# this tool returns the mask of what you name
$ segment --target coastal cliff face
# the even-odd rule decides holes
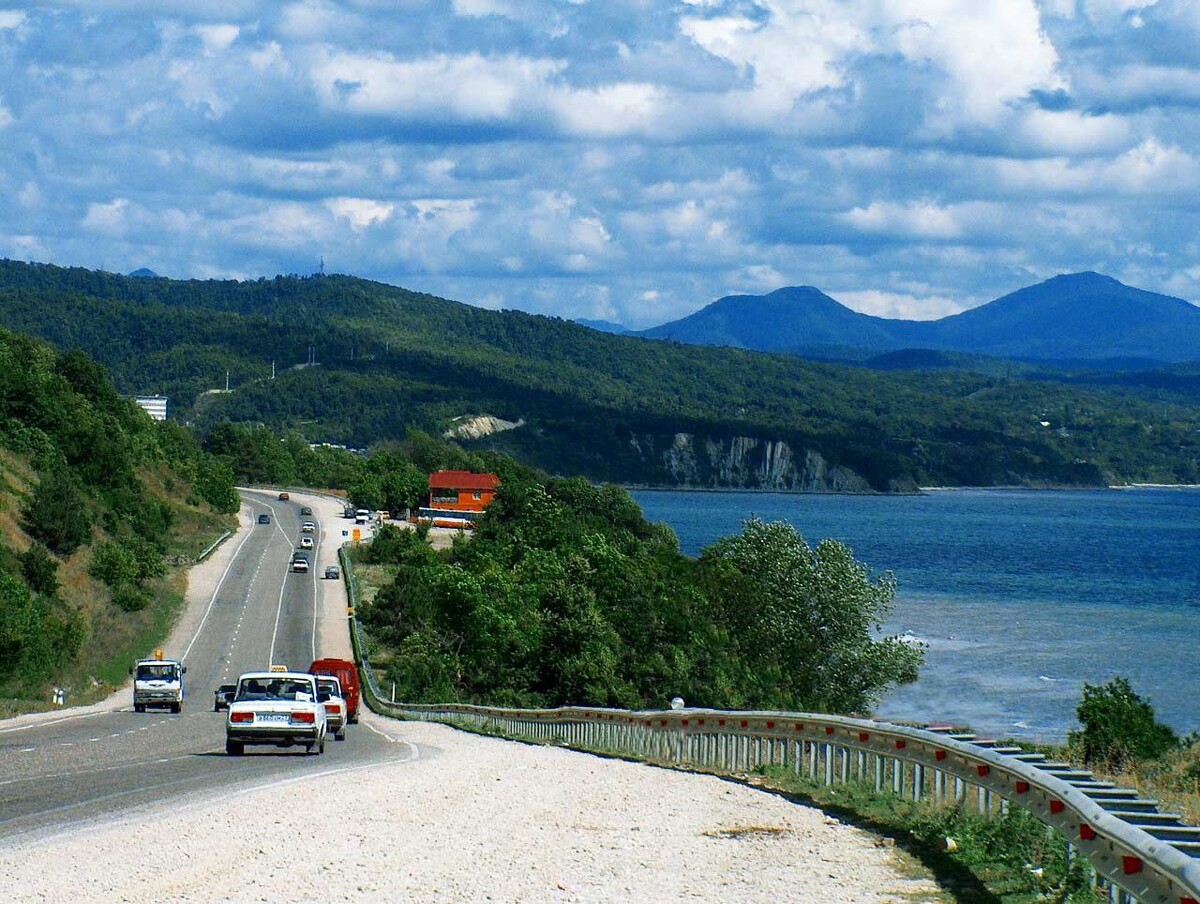
[[[830,466],[818,452],[811,450],[795,451],[784,441],[742,436],[726,437],[698,436],[691,433],[677,433],[672,436],[635,435],[629,440],[633,451],[652,469],[660,469],[667,482],[683,487],[760,489],[782,491],[831,492],[873,492],[868,483],[852,470],[838,466]]]

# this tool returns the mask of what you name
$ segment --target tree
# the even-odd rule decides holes
[[[71,473],[66,468],[58,467],[43,473],[23,512],[27,529],[31,536],[45,544],[48,548],[63,556],[69,555],[89,540],[91,524],[83,495]]]
[[[57,564],[42,543],[34,542],[26,551],[18,556],[20,562],[22,575],[30,589],[45,596],[53,596],[58,592]]]
[[[1083,728],[1069,735],[1070,742],[1081,746],[1085,763],[1100,763],[1118,771],[1132,761],[1157,759],[1179,745],[1179,739],[1170,727],[1156,721],[1152,706],[1132,689],[1128,679],[1117,676],[1104,685],[1084,684],[1082,698],[1075,712]]]
[[[710,593],[724,603],[724,619],[734,634],[753,706],[807,709],[824,712],[860,712],[868,710],[891,686],[915,681],[924,650],[894,637],[873,639],[891,607],[895,580],[888,574],[872,579],[867,568],[854,560],[848,546],[828,539],[812,549],[790,524],[745,521],[742,534],[720,540],[703,551],[700,559],[710,582]]]

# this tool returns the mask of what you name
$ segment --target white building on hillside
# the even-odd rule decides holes
[[[136,403],[147,412],[152,419],[162,421],[167,419],[167,409],[168,397],[155,395],[156,396],[140,396],[135,398]]]

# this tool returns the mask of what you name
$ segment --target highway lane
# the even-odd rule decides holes
[[[328,741],[323,756],[306,756],[303,748],[250,747],[243,758],[224,754],[224,713],[212,712],[212,692],[219,683],[235,680],[240,672],[280,664],[303,670],[321,649],[317,624],[317,568],[306,574],[290,572],[289,562],[301,535],[300,501],[280,501],[267,494],[245,493],[250,523],[226,543],[236,545],[220,583],[209,599],[196,629],[163,648],[167,656],[183,659],[187,668],[184,710],[177,716],[163,710],[134,713],[131,699],[118,711],[76,716],[65,710],[62,717],[38,724],[8,727],[0,722],[0,841],[33,834],[53,834],[141,806],[168,807],[172,800],[223,793],[241,787],[413,755],[411,749],[363,726],[351,726],[345,742]],[[314,535],[313,564],[329,526],[322,524]],[[270,514],[271,525],[257,525],[258,514]]]

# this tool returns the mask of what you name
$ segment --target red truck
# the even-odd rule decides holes
[[[339,679],[347,705],[349,723],[357,723],[360,698],[360,690],[357,672],[354,663],[343,659],[325,658],[313,661],[308,670],[309,674],[332,676]]]

